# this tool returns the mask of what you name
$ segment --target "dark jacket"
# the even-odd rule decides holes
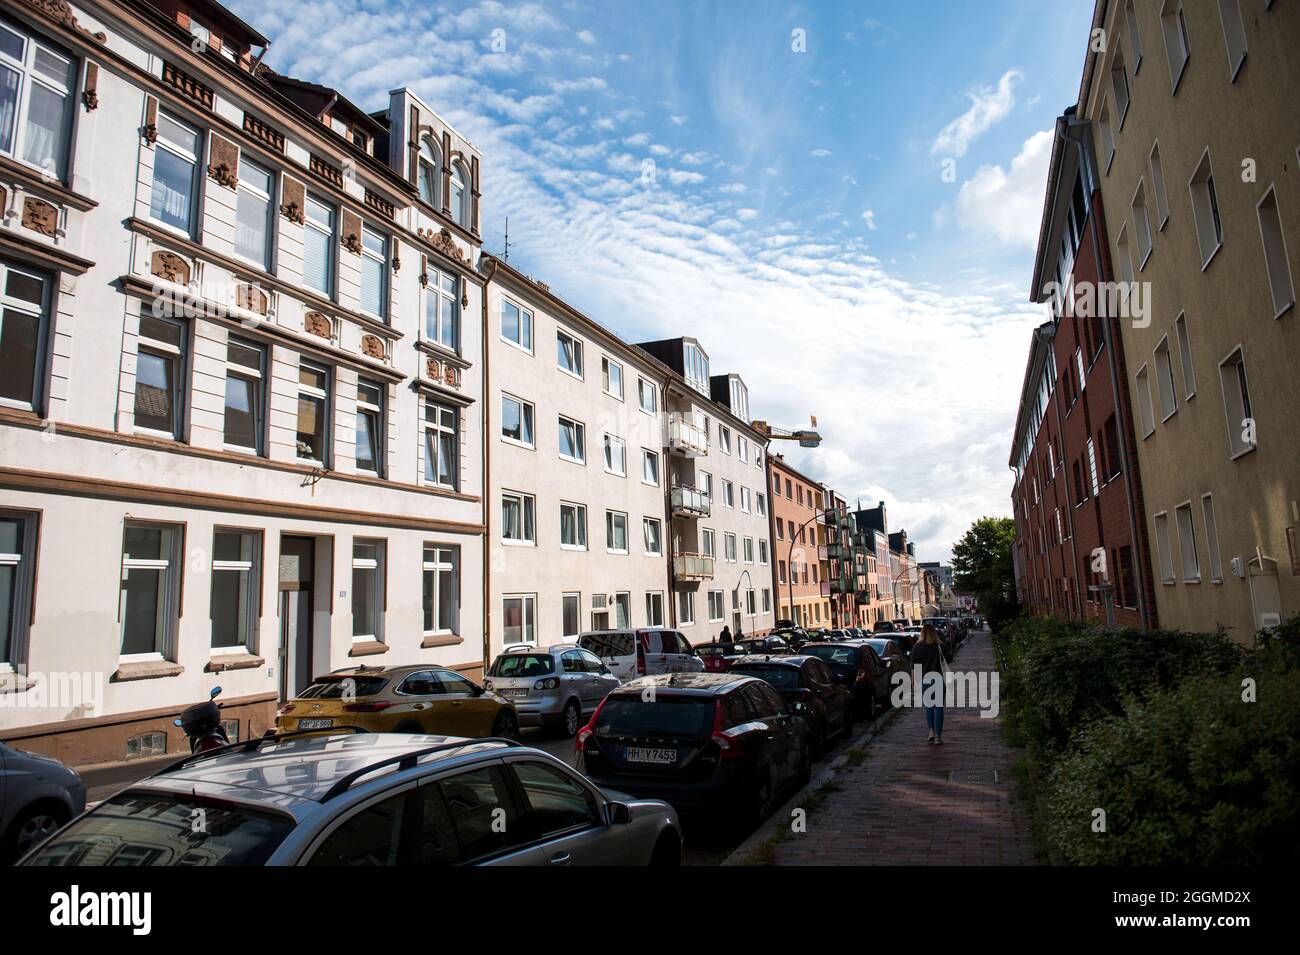
[[[951,654],[947,652],[942,643],[932,644],[918,642],[911,651],[911,661],[913,665],[921,665],[923,675],[935,672],[941,672],[940,660],[941,654],[943,660],[950,663],[952,659]]]

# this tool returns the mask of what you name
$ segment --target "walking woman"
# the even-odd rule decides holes
[[[912,649],[911,659],[914,667],[920,666],[922,683],[922,701],[929,730],[928,742],[932,744],[942,744],[944,694],[946,690],[945,672],[951,657],[941,642],[937,630],[931,625],[925,625],[922,629],[921,641]],[[926,688],[938,682],[939,702],[933,705],[925,702],[927,695]],[[933,690],[929,690],[929,696],[933,698]],[[938,673],[937,677],[929,676]]]

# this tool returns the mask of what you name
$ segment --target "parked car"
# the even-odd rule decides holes
[[[676,812],[664,802],[634,799],[601,790],[577,771],[547,753],[504,739],[468,740],[442,736],[361,733],[262,738],[185,759],[96,806],[24,859],[23,865],[302,865],[353,866],[469,864],[522,866],[675,864],[680,861],[681,831]],[[194,809],[203,809],[205,826],[192,826]]]
[[[890,633],[895,632],[900,629],[892,621],[884,620],[878,620],[873,623],[873,633]]]
[[[682,672],[703,672],[704,666],[684,636],[675,630],[664,628],[642,628],[596,631],[590,631],[579,636],[577,645],[599,657],[620,681],[626,681],[642,675]]]
[[[387,667],[360,667],[341,669],[317,678],[297,696],[280,707],[275,724],[278,732],[327,730],[341,726],[351,726],[372,732],[431,733],[465,737],[515,737],[520,723],[515,704],[446,667],[417,664]]]
[[[45,841],[61,827],[84,810],[86,795],[85,785],[78,774],[52,758],[15,749],[0,741],[0,865],[8,865]]]
[[[874,637],[861,641],[864,645],[871,648],[882,663],[886,669],[891,691],[893,674],[908,671],[908,658],[897,640],[884,637]]]
[[[520,726],[547,728],[561,732],[571,738],[608,692],[621,682],[596,655],[570,644],[559,644],[539,649],[514,650],[500,654],[493,662],[484,681],[484,687],[514,704]]]
[[[870,719],[877,710],[888,703],[890,690],[888,669],[872,649],[863,640],[853,642],[811,644],[804,648],[806,655],[815,656],[831,670],[837,681],[851,693],[856,710]]]
[[[811,769],[808,722],[790,710],[777,692],[761,679],[730,673],[656,675],[635,680],[609,694],[587,726],[577,735],[574,746],[582,768],[597,784],[640,797],[664,799],[681,812],[722,812],[726,821],[734,825],[757,823],[768,815],[778,794],[794,783],[808,780]]]
[[[733,663],[730,673],[748,675],[764,680],[780,693],[788,706],[807,721],[811,729],[810,750],[813,758],[818,760],[825,751],[827,742],[831,737],[851,735],[854,718],[854,700],[849,688],[840,682],[829,666],[816,656],[799,654],[790,656],[744,656]]]
[[[726,642],[716,642],[697,645],[694,649],[696,654],[703,664],[704,672],[725,672],[730,666],[732,661],[742,654],[736,647],[734,643]]]
[[[796,650],[805,643],[809,642],[812,638],[807,630],[801,627],[794,626],[790,627],[782,627],[778,626],[768,633],[767,636],[775,636],[783,638],[792,650]]]
[[[736,653],[740,655],[761,654],[788,654],[795,652],[781,635],[769,634],[761,637],[747,638],[736,641],[734,645]]]

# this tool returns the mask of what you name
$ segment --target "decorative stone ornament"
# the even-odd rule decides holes
[[[150,269],[152,274],[169,282],[185,286],[189,285],[191,274],[191,267],[188,261],[176,253],[164,250],[159,250],[152,253]]]
[[[361,338],[362,353],[368,357],[380,360],[385,360],[386,356],[386,350],[383,341],[378,336],[366,334]]]
[[[57,208],[49,203],[28,195],[24,200],[21,224],[26,228],[51,238],[55,237],[59,218]]]
[[[334,338],[332,325],[328,318],[318,312],[307,312],[304,316],[304,328],[307,333],[330,340]]]

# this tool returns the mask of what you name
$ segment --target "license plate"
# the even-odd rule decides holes
[[[333,720],[328,718],[319,718],[317,719],[300,719],[298,722],[298,730],[304,730],[331,728],[333,724]]]
[[[527,696],[529,692],[527,688],[521,689],[507,688],[500,691],[503,696],[512,697],[523,697]]]
[[[627,747],[624,752],[624,758],[629,762],[647,763],[662,765],[671,765],[677,761],[677,750],[673,749],[634,747]]]

